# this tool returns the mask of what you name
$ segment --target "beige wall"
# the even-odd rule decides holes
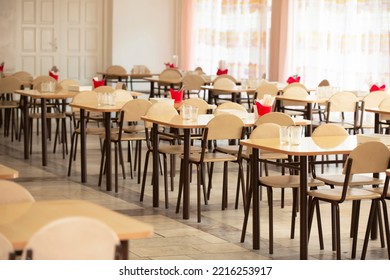
[[[133,65],[144,64],[153,72],[158,73],[164,69],[164,63],[170,60],[173,54],[178,53],[177,42],[178,42],[176,26],[177,16],[176,0],[113,0],[112,35],[112,64],[119,64],[123,66],[127,69],[131,69]]]
[[[5,63],[5,72],[13,72],[16,70],[17,58],[17,53],[15,52],[17,41],[16,35],[17,21],[17,1],[0,0],[0,32],[1,36],[0,43],[0,63],[4,61]]]

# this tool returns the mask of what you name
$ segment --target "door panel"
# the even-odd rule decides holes
[[[95,76],[97,71],[102,69],[103,61],[103,36],[104,24],[103,7],[104,3],[103,0],[21,0],[21,21],[20,36],[21,40],[20,49],[20,69],[28,71],[34,76],[43,75],[47,75],[52,66],[55,65],[60,69],[60,79],[78,79],[83,85],[91,84],[92,77]]]

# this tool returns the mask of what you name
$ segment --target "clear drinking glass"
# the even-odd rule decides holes
[[[292,145],[298,145],[300,144],[302,139],[302,135],[303,131],[302,126],[291,126],[289,127],[290,143]]]
[[[289,127],[287,126],[281,126],[280,129],[280,143],[281,145],[285,145],[288,144],[289,140]]]

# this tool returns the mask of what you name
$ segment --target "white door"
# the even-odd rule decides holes
[[[102,69],[103,61],[103,33],[104,28],[103,13],[103,0],[21,0],[20,48],[20,69],[30,72],[34,76],[43,75],[47,75],[52,66],[56,65],[60,71],[60,79],[74,79],[78,80],[83,84],[91,84],[91,80],[97,71]]]

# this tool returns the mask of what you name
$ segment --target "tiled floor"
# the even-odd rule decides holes
[[[149,239],[131,240],[129,257],[133,259],[196,260],[204,260],[208,259],[219,260],[274,259],[299,259],[299,216],[296,225],[296,236],[293,240],[289,238],[291,209],[291,199],[289,190],[286,195],[286,205],[284,209],[280,208],[280,195],[275,192],[274,225],[274,254],[268,254],[268,214],[266,201],[261,202],[261,250],[252,250],[251,231],[250,223],[245,242],[240,244],[240,239],[243,216],[243,208],[234,209],[234,200],[236,180],[236,166],[232,164],[230,168],[229,182],[230,188],[228,209],[221,212],[221,167],[216,168],[211,198],[208,205],[202,207],[202,223],[196,223],[195,190],[195,180],[192,184],[191,201],[191,216],[189,220],[182,220],[182,213],[176,214],[175,209],[178,188],[169,193],[170,208],[165,210],[163,200],[158,208],[152,208],[150,177],[149,173],[145,201],[139,202],[140,186],[135,179],[130,179],[128,174],[124,181],[120,175],[118,193],[108,192],[97,186],[100,157],[99,142],[96,137],[90,137],[88,141],[88,182],[81,185],[79,163],[75,161],[71,177],[67,176],[68,157],[63,160],[61,150],[54,154],[49,151],[48,160],[48,166],[42,167],[41,160],[39,136],[33,135],[33,152],[30,160],[23,160],[23,143],[17,141],[11,142],[10,138],[4,138],[1,129],[0,156],[0,163],[5,164],[20,171],[20,177],[16,181],[26,187],[37,200],[64,199],[79,199],[91,201],[154,225],[154,236]],[[329,212],[329,205],[322,206],[322,212],[325,240],[325,250],[319,250],[317,234],[314,229],[309,245],[309,259],[335,259],[335,253],[331,251]],[[349,232],[351,207],[350,203],[344,203],[341,208],[342,238],[342,259],[350,259],[351,243]],[[386,250],[380,247],[379,240],[370,241],[367,259],[388,259]],[[358,248],[358,256],[360,256],[362,241],[366,226],[369,202],[362,203]],[[341,171],[334,168],[328,168],[329,172]],[[174,185],[178,186],[178,175]],[[125,169],[129,173],[129,163]],[[48,149],[52,149],[51,142]]]

